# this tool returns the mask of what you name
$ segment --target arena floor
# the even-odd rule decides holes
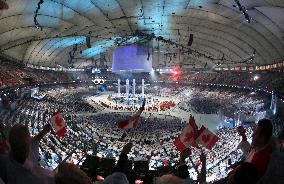
[[[173,107],[168,110],[151,111],[144,111],[141,116],[143,117],[156,116],[160,116],[158,117],[170,115],[173,116],[180,118],[184,121],[188,120],[191,113],[195,118],[196,122],[196,124],[199,126],[203,125],[212,131],[216,131],[218,126],[224,126],[224,121],[220,115],[216,114],[203,114],[197,113],[192,110],[189,112],[186,111],[181,109],[177,106]],[[108,99],[109,94],[115,95],[115,93],[106,93],[108,94],[103,94],[94,96],[90,96],[86,98],[86,101],[91,105],[95,106],[95,103],[100,102],[100,101],[111,105],[112,106],[116,105]],[[113,112],[118,112],[125,113],[125,110],[117,110],[109,108],[106,108],[100,112],[94,114],[101,114]],[[167,98],[156,96],[152,96],[152,98],[159,99],[159,101],[170,100],[169,98]],[[180,102],[180,99],[174,98],[174,99],[170,99],[172,100],[176,102],[176,103]],[[136,111],[129,111],[134,113]],[[119,104],[124,106],[126,106],[123,104]],[[136,106],[139,107],[139,105]]]

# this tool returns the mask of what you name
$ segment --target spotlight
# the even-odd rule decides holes
[[[240,0],[235,0],[236,3],[240,11],[242,10],[242,7],[239,1]]]
[[[135,179],[135,184],[143,184],[143,180],[139,179],[137,179],[136,181]]]
[[[104,177],[99,175],[97,175],[97,180],[100,181],[104,181]]]
[[[259,78],[258,74],[257,76],[256,74],[253,78],[254,81],[258,80]]]

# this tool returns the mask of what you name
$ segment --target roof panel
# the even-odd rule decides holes
[[[0,49],[10,56],[16,59],[15,52],[24,44],[27,48],[24,53],[18,53],[24,62],[37,63],[54,66],[55,62],[62,60],[62,64],[68,66],[69,53],[73,48],[75,44],[79,44],[77,49],[85,53],[81,62],[90,63],[88,58],[98,56],[102,51],[111,54],[111,50],[118,46],[112,42],[119,36],[126,38],[126,35],[133,35],[137,30],[147,34],[154,34],[178,43],[186,47],[190,33],[194,34],[194,41],[192,46],[197,52],[204,53],[212,57],[217,57],[223,52],[229,60],[236,61],[248,57],[252,51],[256,50],[255,64],[273,63],[284,58],[284,0],[260,0],[240,1],[247,11],[252,23],[247,23],[245,17],[236,5],[235,0],[107,0],[86,0],[82,1],[76,0],[45,0],[41,5],[37,19],[43,30],[35,29],[34,18],[38,0],[8,0],[10,9],[1,12],[0,23]],[[160,50],[171,50],[171,52],[179,52],[177,47],[166,42],[160,44]],[[198,58],[194,55],[189,56],[185,55],[181,62],[186,62],[186,58],[207,62],[208,58]],[[92,48],[87,49],[85,37],[90,35]],[[153,45],[157,48],[157,41],[153,40]]]

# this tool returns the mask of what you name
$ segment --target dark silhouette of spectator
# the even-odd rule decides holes
[[[269,162],[265,175],[260,179],[259,184],[271,183],[276,184],[282,184],[284,181],[284,151],[283,147],[284,139],[284,128],[283,130],[279,132],[277,137],[276,144],[276,150],[271,154]]]
[[[185,160],[187,158],[191,155],[191,149],[187,148],[180,153],[179,163],[178,164],[177,170],[175,174],[167,174],[162,176],[158,179],[158,183],[161,184],[182,184],[187,183],[185,184],[190,184],[197,183],[189,177],[188,167]],[[202,165],[200,174],[199,174],[198,178],[198,182],[202,184],[205,183],[206,183],[206,157],[204,153],[202,152],[201,151],[200,160]]]
[[[1,122],[0,124],[0,154],[4,154],[8,152],[9,147],[8,147],[6,138],[4,132],[4,126]]]
[[[244,162],[239,165],[232,171],[228,174],[227,180],[227,184],[253,184],[257,183],[259,177],[257,169],[252,163]]]
[[[80,169],[75,165],[70,163],[63,162],[61,163],[60,163],[57,169],[55,176],[55,180],[56,184],[92,184],[92,180],[87,176],[87,174]]]
[[[258,171],[259,175],[260,176],[264,175],[265,172],[268,165],[269,160],[271,152],[271,148],[269,144],[268,144],[272,135],[273,128],[272,123],[270,120],[266,119],[262,119],[261,121],[260,119],[255,130],[253,133],[252,138],[252,147],[249,154],[248,155],[245,160],[247,162],[251,163],[255,166]]]
[[[104,180],[104,183],[107,184],[129,184],[129,182],[125,173],[126,173],[127,169],[127,158],[128,160],[127,154],[130,152],[133,145],[131,142],[129,143],[127,143],[123,148],[119,157],[119,159],[114,169],[113,173]]]
[[[11,148],[9,155],[1,155],[0,158],[0,176],[2,180],[6,183],[13,184],[20,184],[24,183],[35,184],[40,184],[42,183],[39,177],[36,176],[35,171],[32,171],[28,169],[23,166],[29,154],[29,147],[31,138],[27,127],[23,125],[19,124],[15,124],[12,128],[9,135],[9,141]]]

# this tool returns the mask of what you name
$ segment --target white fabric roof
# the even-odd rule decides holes
[[[270,64],[282,61],[284,57],[284,0],[240,0],[241,4],[246,7],[248,15],[252,18],[251,23],[247,22],[244,15],[239,10],[234,0],[45,0],[41,5],[37,19],[39,23],[43,28],[42,30],[36,28],[34,22],[35,13],[39,0],[7,0],[10,9],[0,11],[0,54],[10,57],[22,62],[43,66],[71,66],[68,62],[70,52],[76,43],[79,44],[74,63],[75,67],[87,66],[92,64],[90,58],[98,59],[101,52],[107,55],[105,65],[111,65],[111,52],[114,47],[113,41],[120,36],[131,35],[137,30],[149,34],[154,34],[182,45],[187,46],[190,33],[194,35],[194,40],[191,49],[216,59],[224,57],[230,67],[246,63],[241,62],[250,57],[255,49],[256,53],[252,65]],[[206,63],[210,66],[214,66],[218,60],[210,60],[206,57],[184,54],[180,48],[161,42],[159,51],[154,51],[154,65],[158,66],[160,62],[168,61],[176,64],[195,65],[201,67]],[[90,32],[92,49],[87,48],[85,38]],[[172,53],[177,53],[176,57],[168,57]],[[157,49],[157,42],[153,46]],[[159,57],[156,55],[160,51]]]

